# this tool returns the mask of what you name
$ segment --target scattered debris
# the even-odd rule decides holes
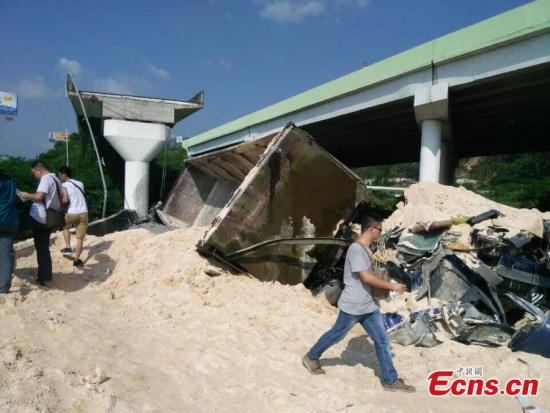
[[[544,409],[543,411],[540,407],[534,405],[531,400],[528,396],[518,395],[516,397],[521,407],[523,412],[528,413],[544,413]]]
[[[384,222],[384,231],[376,256],[379,261],[378,267],[386,271],[390,278],[406,284],[417,300],[427,298],[428,305],[422,317],[414,319],[410,313],[402,310],[385,315],[391,317],[386,324],[390,340],[404,345],[433,346],[441,342],[435,335],[437,328],[436,322],[442,324],[454,340],[467,344],[490,346],[508,345],[513,351],[519,350],[550,357],[550,348],[546,344],[550,338],[550,317],[544,314],[550,307],[550,213],[542,214],[535,210],[519,210],[495,203],[461,188],[444,187],[434,183],[421,183],[410,187],[405,193],[406,200],[390,218]],[[434,310],[430,302],[435,299],[441,304],[441,318],[429,313]],[[434,215],[428,219],[426,210]],[[431,196],[423,198],[428,192]]]
[[[220,269],[213,266],[208,266],[208,267],[204,269],[205,274],[206,274],[212,277],[216,277],[221,275],[222,273],[222,271]]]
[[[84,381],[91,384],[98,385],[102,383],[106,380],[106,377],[104,372],[100,367],[96,367],[96,368],[91,370],[89,374],[84,377]]]

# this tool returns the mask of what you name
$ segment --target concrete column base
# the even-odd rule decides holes
[[[136,211],[140,217],[146,216],[148,212],[149,192],[149,162],[131,161],[126,161],[125,166],[125,181],[124,204],[125,209],[131,209]]]

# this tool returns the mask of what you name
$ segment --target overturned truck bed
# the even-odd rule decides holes
[[[348,222],[371,195],[360,178],[318,145],[312,137],[292,124],[288,124],[282,130],[236,146],[187,160],[186,166],[158,214],[167,225],[182,227],[207,227],[206,235],[197,244],[201,253],[218,257],[264,281],[277,281],[287,284],[299,284],[307,278],[323,251],[335,245],[348,246],[350,241],[334,238],[343,223]]]

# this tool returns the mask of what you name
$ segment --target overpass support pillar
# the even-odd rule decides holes
[[[419,181],[430,181],[445,184],[452,184],[454,177],[454,166],[455,166],[453,145],[448,120],[448,83],[425,86],[416,91],[414,100],[416,121],[421,128],[420,172]]]
[[[440,182],[440,175],[442,156],[441,157],[442,147],[442,121],[438,120],[424,120],[422,123],[421,148],[420,159],[420,172],[419,181],[423,181]]]

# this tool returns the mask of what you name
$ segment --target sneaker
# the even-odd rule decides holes
[[[73,253],[72,249],[70,248],[63,248],[62,250],[61,248],[61,253],[65,255],[68,255]]]
[[[325,374],[325,372],[320,366],[319,360],[312,360],[307,357],[307,355],[305,355],[302,359],[302,363],[311,374],[316,375],[321,374]]]
[[[414,386],[408,385],[401,379],[400,378],[390,385],[383,385],[384,390],[391,391],[400,391],[404,392],[411,393],[415,392],[416,390]]]
[[[83,265],[83,261],[79,259],[78,259],[74,261],[73,264],[74,267],[82,267]]]

